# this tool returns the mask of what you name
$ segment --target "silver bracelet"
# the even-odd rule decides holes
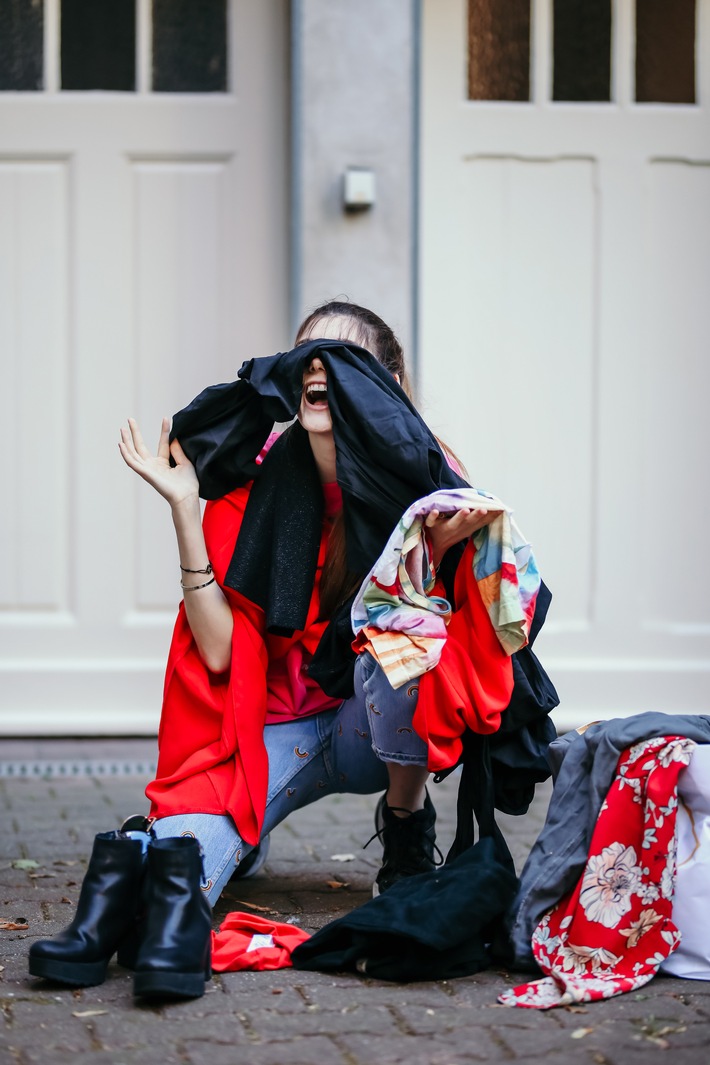
[[[206,587],[215,582],[215,578],[213,577],[206,582],[202,584],[191,586],[186,586],[181,579],[180,583],[180,587],[185,591],[189,591],[196,590]]]

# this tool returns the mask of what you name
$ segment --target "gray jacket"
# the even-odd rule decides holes
[[[655,712],[648,712],[623,719],[614,719],[594,724],[582,734],[572,731],[560,737],[549,746],[548,758],[553,772],[554,788],[544,827],[532,849],[521,874],[520,886],[508,917],[508,929],[514,957],[514,968],[537,969],[531,948],[532,933],[543,915],[575,886],[585,867],[592,835],[603,802],[614,779],[616,767],[623,751],[639,741],[665,735],[680,735],[701,743],[710,743],[710,715],[672,715]]]

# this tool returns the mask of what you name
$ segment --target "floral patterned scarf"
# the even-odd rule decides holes
[[[542,1009],[607,998],[632,990],[648,982],[680,942],[680,934],[671,917],[676,865],[677,782],[680,771],[688,765],[695,743],[687,738],[670,736],[643,741],[625,751],[619,760],[616,776],[603,804],[593,833],[587,864],[577,887],[544,916],[532,936],[533,954],[545,977],[504,992],[498,1000],[505,1005]]]

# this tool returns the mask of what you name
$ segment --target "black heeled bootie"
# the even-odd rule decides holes
[[[73,921],[67,928],[51,939],[35,941],[29,949],[29,970],[31,975],[73,986],[93,986],[103,983],[109,961],[121,944],[133,934],[140,897],[145,865],[142,843],[119,832],[97,834]]]
[[[202,854],[198,839],[191,837],[171,837],[152,841],[148,848],[146,883],[146,906],[143,936],[135,965],[134,995],[147,998],[195,998],[204,994],[206,980],[211,979],[211,908],[201,889]]]

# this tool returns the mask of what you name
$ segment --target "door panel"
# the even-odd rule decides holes
[[[0,580],[0,732],[7,735],[147,732],[157,728],[165,659],[180,594],[177,556],[168,506],[123,465],[117,450],[118,430],[130,414],[138,418],[150,445],[155,447],[160,422],[209,384],[233,378],[243,359],[281,349],[287,336],[287,6],[285,1],[231,0],[228,6],[228,91],[152,92],[150,66],[152,25],[149,2],[138,3],[136,92],[62,92],[58,2],[47,0],[44,7],[46,53],[43,82],[33,92],[0,92],[0,341],[11,387],[2,389],[2,444],[9,461],[9,489],[0,527],[4,563]]]
[[[635,103],[635,8],[633,0],[613,2],[611,40],[598,36],[611,55],[609,103],[554,101],[555,46],[575,48],[574,9],[583,17],[584,5],[568,5],[565,34],[554,35],[553,0],[534,0],[531,7],[530,85],[519,102],[505,101],[506,86],[475,72],[475,99],[468,99],[467,55],[479,56],[480,48],[467,51],[469,7],[487,33],[486,58],[496,32],[484,21],[504,9],[488,0],[425,0],[423,30],[420,390],[431,424],[466,460],[474,483],[496,493],[513,506],[555,597],[539,648],[563,699],[557,719],[562,725],[649,709],[705,713],[710,666],[710,587],[698,542],[709,517],[703,458],[710,445],[710,421],[702,411],[710,379],[706,350],[708,333],[710,124],[707,117],[710,35],[710,3],[698,0],[695,65],[694,104]],[[506,63],[528,54],[499,34]],[[671,70],[665,82],[670,102],[677,79]],[[677,62],[689,62],[685,46]]]

